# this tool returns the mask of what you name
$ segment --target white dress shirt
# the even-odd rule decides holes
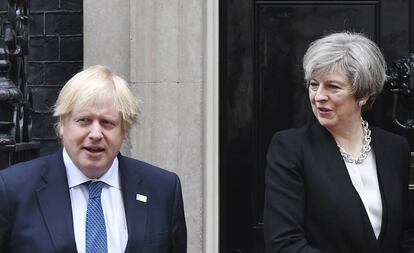
[[[128,235],[126,219],[119,175],[118,160],[116,157],[111,167],[99,180],[105,183],[101,195],[102,206],[105,219],[107,236],[108,253],[115,253],[124,252],[128,239]],[[64,148],[63,153],[63,157],[67,175],[72,209],[73,218],[74,232],[77,249],[78,253],[84,253],[86,249],[85,242],[85,235],[86,215],[89,193],[87,187],[84,183],[91,180],[87,177],[76,167]]]
[[[367,213],[377,240],[381,230],[382,216],[382,202],[378,179],[377,172],[376,164],[373,152],[373,150],[370,151],[366,159],[362,163],[358,164],[345,162],[347,169],[354,187],[357,191],[364,205],[365,209]]]

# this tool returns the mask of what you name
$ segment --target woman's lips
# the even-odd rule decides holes
[[[318,107],[318,111],[319,115],[323,117],[325,116],[329,116],[331,113],[333,111],[327,108],[322,107]]]

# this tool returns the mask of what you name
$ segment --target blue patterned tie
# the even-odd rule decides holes
[[[86,253],[107,253],[107,240],[105,220],[101,203],[101,193],[104,183],[100,181],[92,182],[90,181],[86,183],[89,191],[89,198],[87,207],[86,222]]]

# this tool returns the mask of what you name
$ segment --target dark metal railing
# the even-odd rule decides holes
[[[388,72],[389,79],[387,81],[385,85],[385,91],[391,94],[393,99],[392,108],[392,119],[395,125],[400,128],[407,130],[414,130],[414,61],[414,54],[409,54],[409,55],[398,60],[390,65]],[[404,107],[404,113],[400,113],[400,107]]]
[[[389,77],[385,85],[385,91],[392,96],[392,109],[391,115],[393,123],[400,129],[404,129],[411,134],[414,132],[414,54],[409,54],[409,55],[398,60],[390,65],[387,73]],[[414,220],[414,151],[411,154],[411,160],[409,185],[410,193],[410,208]]]
[[[30,117],[31,101],[31,94],[27,87],[27,80],[26,76],[27,72],[28,40],[28,21],[29,15],[28,0],[8,0],[9,5],[8,10],[7,17],[1,25],[0,58],[0,169],[19,161],[30,159],[36,156],[38,152],[39,143],[34,142],[30,142],[31,121]]]

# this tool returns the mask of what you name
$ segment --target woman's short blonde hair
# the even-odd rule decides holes
[[[123,130],[128,131],[129,127],[138,120],[139,110],[138,100],[132,93],[127,82],[122,78],[116,75],[107,66],[95,65],[97,66],[92,66],[74,75],[63,87],[57,99],[54,109],[54,116],[59,117],[58,129],[63,120],[75,109],[97,106],[106,100],[113,100],[113,105],[115,109],[121,113]]]
[[[386,72],[387,67],[385,59],[378,46],[371,40],[362,34],[345,31],[345,32],[334,33],[321,38],[311,43],[303,59],[303,67],[305,74],[305,80],[307,84],[313,76],[320,74],[328,73],[334,71],[340,71],[346,75],[348,79],[352,84],[353,93],[356,99],[360,99],[364,97],[370,97],[362,109],[364,111],[370,108],[374,102],[376,97],[382,90],[387,77]]]

